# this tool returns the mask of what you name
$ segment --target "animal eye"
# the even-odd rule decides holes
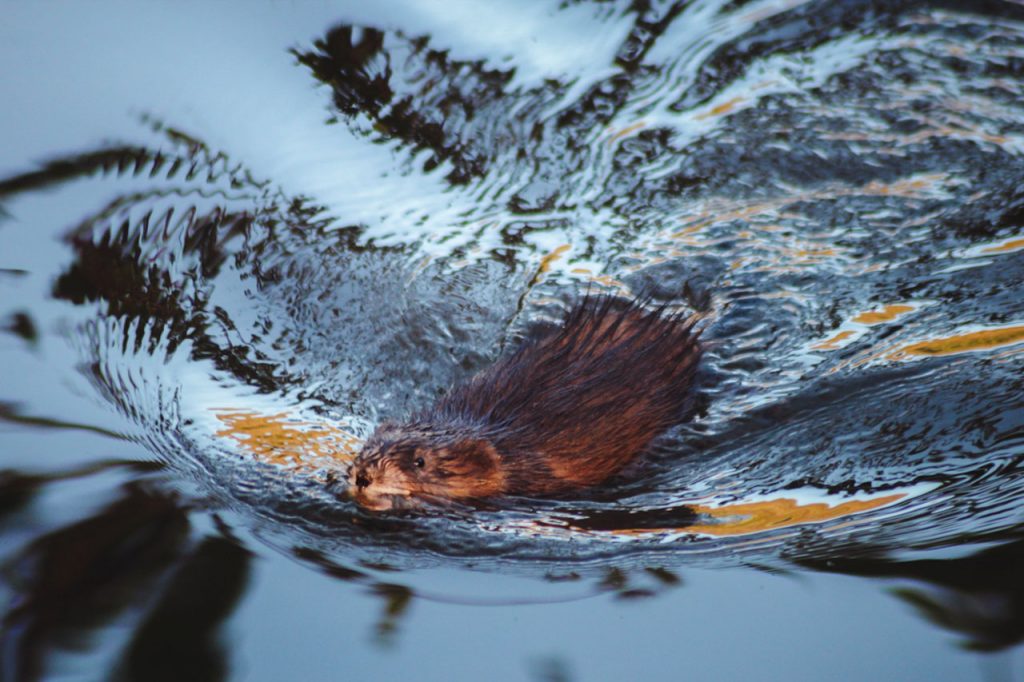
[[[414,461],[414,465],[418,468],[423,468],[425,465],[425,461],[423,457],[417,457]]]

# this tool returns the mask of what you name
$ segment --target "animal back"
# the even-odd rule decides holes
[[[523,467],[522,475],[510,477],[523,489],[507,491],[526,494],[594,484],[606,479],[635,457],[660,433],[680,419],[690,398],[692,379],[701,353],[698,336],[693,327],[696,318],[670,315],[612,298],[586,299],[567,316],[561,329],[526,344],[452,392],[433,409],[436,418],[458,419],[479,424],[512,469]],[[547,475],[562,485],[542,485]]]

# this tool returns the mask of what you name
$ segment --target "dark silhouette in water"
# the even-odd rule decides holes
[[[587,298],[568,314],[561,329],[528,342],[440,400],[436,405],[402,423],[384,423],[374,432],[349,470],[348,479],[354,498],[366,508],[381,510],[425,500],[474,499],[506,494],[546,496],[601,483],[636,457],[658,434],[679,421],[688,402],[692,380],[702,349],[693,326],[698,316],[673,315],[612,297]]]

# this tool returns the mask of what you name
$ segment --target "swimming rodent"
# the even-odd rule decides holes
[[[400,423],[382,423],[370,437],[348,471],[349,490],[360,505],[373,510],[410,507],[422,501],[471,500],[503,495],[547,496],[601,483],[636,457],[659,434],[680,420],[690,397],[691,383],[702,351],[695,316],[688,317],[645,308],[641,303],[614,297],[587,296],[568,313],[561,328],[526,343],[444,396],[432,407]]]

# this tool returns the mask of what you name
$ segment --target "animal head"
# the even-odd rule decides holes
[[[502,493],[504,486],[504,477],[500,465],[500,456],[488,440],[463,434],[439,432],[411,426],[384,426],[372,435],[348,471],[349,490],[359,504],[371,510],[385,510],[416,505],[424,501],[480,498]]]

